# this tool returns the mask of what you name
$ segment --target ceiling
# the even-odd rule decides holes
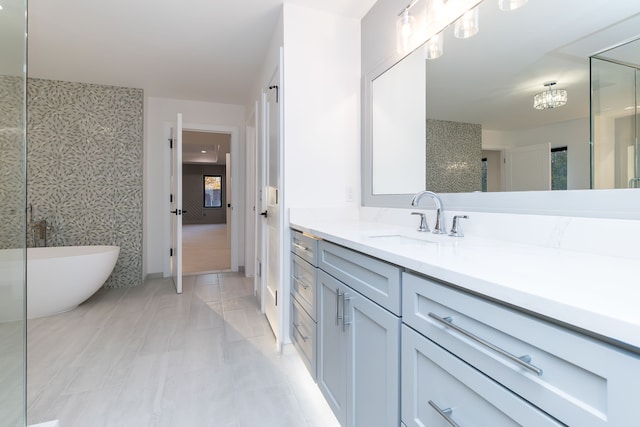
[[[76,0],[30,0],[28,15],[29,26],[28,71],[30,77],[142,88],[147,96],[164,97],[243,105],[249,100],[269,42],[277,24],[283,0],[120,0],[98,1]],[[376,0],[287,0],[288,3],[324,11],[360,20]]]
[[[182,135],[182,141],[183,145],[182,154],[182,162],[185,164],[209,164],[226,165],[226,154],[231,152],[231,134],[208,132],[183,130]]]

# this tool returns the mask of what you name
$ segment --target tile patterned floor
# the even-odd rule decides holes
[[[137,288],[101,290],[87,302],[71,312],[28,322],[28,423],[33,424],[59,418],[61,427],[135,426],[214,427],[294,427],[339,426],[293,347],[285,346],[282,353],[276,352],[272,333],[253,296],[253,280],[231,273],[184,277],[184,294],[176,296],[170,279],[154,279]]]

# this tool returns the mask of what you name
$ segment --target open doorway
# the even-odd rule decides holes
[[[231,262],[230,215],[229,209],[231,198],[229,182],[230,170],[231,134],[201,131],[184,130],[182,140],[182,199],[183,213],[182,246],[183,250],[182,263],[183,275],[187,275],[208,272],[230,271],[232,266]]]

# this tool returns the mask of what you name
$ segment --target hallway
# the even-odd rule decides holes
[[[103,289],[75,310],[55,316],[33,320],[28,322],[28,425],[58,418],[63,427],[135,426],[198,427],[206,426],[227,427],[279,426],[285,427],[338,426],[337,422],[292,346],[285,346],[281,355],[275,351],[273,335],[253,293],[253,280],[234,273],[223,273],[184,277],[184,294],[176,295],[171,279],[154,279],[137,288]]]
[[[183,255],[182,259],[183,269],[183,274],[188,275],[198,273],[228,271],[231,269],[231,248],[229,234],[229,229],[227,224],[194,224],[190,225],[183,225]]]

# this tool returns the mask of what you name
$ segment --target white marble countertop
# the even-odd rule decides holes
[[[640,263],[637,258],[587,253],[564,249],[551,248],[471,236],[457,238],[429,233],[420,233],[408,227],[360,221],[356,219],[344,220],[307,219],[290,222],[293,228],[387,261],[403,267],[559,321],[633,347],[640,351]]]

